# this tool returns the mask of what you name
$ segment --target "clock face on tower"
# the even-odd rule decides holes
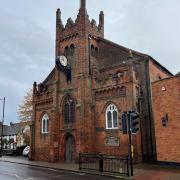
[[[57,59],[62,66],[65,67],[67,66],[67,58],[63,55],[59,56],[58,55]]]
[[[66,76],[67,80],[67,81],[71,81],[71,68],[69,64],[68,65],[68,61],[67,58],[63,55],[59,55],[61,56],[57,56],[56,59],[56,66],[58,69],[59,70],[64,72]]]

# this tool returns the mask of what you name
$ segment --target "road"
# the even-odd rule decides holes
[[[13,163],[5,162],[0,162],[0,180],[58,180],[56,179],[61,180],[114,180],[117,178],[113,178],[101,176],[89,175],[85,173],[79,173],[64,171],[57,170],[48,168],[44,168],[27,165]]]

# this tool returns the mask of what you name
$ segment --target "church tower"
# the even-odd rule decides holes
[[[78,158],[72,155],[67,155],[65,148],[67,145],[70,149],[74,149],[70,144],[74,143],[76,147],[72,152],[76,151],[76,155],[80,152],[92,152],[94,148],[93,146],[94,138],[94,127],[93,125],[95,120],[93,116],[94,116],[94,109],[93,97],[92,93],[93,85],[91,71],[91,63],[90,59],[91,53],[91,46],[98,48],[97,42],[98,37],[104,37],[104,15],[102,11],[100,12],[99,17],[99,22],[98,26],[93,18],[90,22],[86,7],[86,0],[80,0],[80,6],[79,11],[77,17],[74,22],[70,17],[67,21],[65,25],[63,25],[61,17],[61,13],[60,9],[57,9],[56,16],[56,63],[55,76],[57,84],[55,85],[56,93],[54,97],[54,106],[57,110],[57,114],[54,116],[58,118],[55,120],[61,124],[59,124],[60,130],[60,144],[62,144],[62,140],[64,137],[63,143],[63,147],[60,151],[60,159],[71,159]],[[73,107],[69,107],[71,112],[75,113],[70,118],[68,114],[69,110],[67,110],[67,119],[69,118],[70,123],[66,121],[66,101],[68,107],[70,103]],[[53,132],[59,133],[58,129],[54,126]]]

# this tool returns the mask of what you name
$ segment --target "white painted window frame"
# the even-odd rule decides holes
[[[41,121],[41,132],[42,134],[46,134],[49,133],[49,118],[48,114],[44,114]]]
[[[106,129],[114,129],[118,129],[118,110],[116,106],[117,105],[111,104],[110,103],[106,109],[106,116],[105,114],[106,118]],[[107,117],[109,110],[111,113],[112,123],[112,127],[110,128],[108,126],[108,117]],[[117,113],[117,127],[114,127],[114,123],[113,112],[116,111]],[[112,108],[114,109],[111,109]]]

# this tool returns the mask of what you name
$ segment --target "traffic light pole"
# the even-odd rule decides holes
[[[130,176],[133,176],[134,172],[133,174],[133,155],[134,157],[133,153],[134,149],[132,144],[132,140],[133,134],[135,134],[139,129],[139,127],[137,127],[139,123],[138,123],[137,119],[138,117],[138,113],[135,111],[129,111],[127,112],[123,112],[121,118],[122,122],[122,126],[121,131],[122,129],[123,134],[127,134],[128,133],[129,140],[128,155],[128,165],[130,165]],[[129,168],[128,169],[129,171]]]
[[[132,152],[133,154],[132,149],[132,133],[131,126],[131,122],[130,118],[131,118],[130,112],[129,111],[127,115],[128,117],[128,127],[129,141],[129,154],[130,168],[130,173],[132,177],[134,173],[133,172],[133,161]]]

